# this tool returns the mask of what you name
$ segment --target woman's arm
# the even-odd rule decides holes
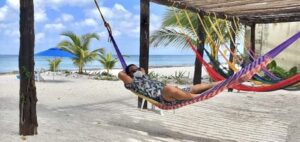
[[[141,71],[145,74],[146,74],[144,68],[140,68]]]
[[[126,71],[120,71],[118,74],[118,78],[124,82],[124,84],[128,84],[133,82],[133,79],[124,72]]]

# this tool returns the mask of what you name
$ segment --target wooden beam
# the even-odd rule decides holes
[[[149,17],[150,9],[150,1],[148,0],[140,0],[140,38],[140,52],[139,61],[140,65],[139,66],[145,69],[146,73],[148,73],[149,61],[149,27],[150,15]],[[142,98],[139,97],[138,100],[138,107],[140,108],[142,104]],[[147,103],[146,101],[143,107],[145,110],[147,107]]]
[[[203,26],[200,25],[202,24],[197,24],[199,25],[198,28],[197,34],[198,34],[200,42],[199,40],[197,50],[199,52],[201,56],[203,56],[203,52],[205,47],[205,41],[206,37]],[[202,80],[202,65],[196,57],[195,61],[194,74],[193,84],[195,85],[196,84],[200,84]],[[203,16],[200,12],[199,16],[200,14],[201,19],[204,19],[204,14]],[[198,19],[199,21],[198,22],[200,23],[200,20]]]
[[[299,7],[300,3],[296,3],[293,1],[279,1],[281,2],[263,3],[265,2],[256,3],[252,3],[243,5],[231,6],[227,6],[215,8],[211,8],[209,9],[210,11],[219,12],[227,12],[225,13],[236,12],[234,13],[241,11],[253,11],[260,10],[277,9],[290,9],[294,7]],[[205,8],[204,5],[203,8]]]
[[[300,7],[295,7],[291,8],[291,7],[287,9],[271,9],[257,10],[243,11],[236,13],[227,13],[233,16],[241,17],[256,16],[272,15],[276,16],[278,15],[289,14],[296,13],[300,13]]]
[[[194,7],[193,5],[187,5],[189,4],[182,2],[184,1],[172,0],[150,0],[155,3],[164,5],[169,6],[173,6],[180,9],[184,9],[189,10],[196,13],[199,13],[205,16],[216,16],[218,18],[223,19],[232,20],[236,17],[229,15],[228,15],[222,12],[214,12],[216,13],[207,12],[207,10],[206,9]],[[244,21],[240,20],[241,23],[247,23],[247,21]]]
[[[236,47],[235,48],[236,44],[236,35],[235,33],[237,28],[233,21],[231,21],[231,26],[234,28],[230,29],[229,33],[230,32],[233,38],[234,39],[230,40],[230,51],[231,49],[229,60],[232,64],[233,62],[233,54],[231,53],[235,53]],[[232,74],[234,73],[234,70],[231,69],[229,65],[228,67],[231,75]],[[231,88],[229,88],[228,91],[231,92],[234,90]]]
[[[280,2],[283,0],[241,0],[231,1],[227,1],[220,3],[216,2],[218,3],[212,2],[204,3],[196,1],[190,0],[187,1],[193,5],[198,6],[196,7],[200,6],[204,8],[209,9],[219,8],[226,7],[239,6],[251,4],[256,3],[260,3],[273,2],[280,1]]]
[[[239,18],[243,21],[249,21],[247,22],[242,23],[248,25],[250,24],[248,23],[273,23],[288,22],[295,22],[300,21],[300,17],[298,16],[295,17],[291,16],[289,17],[282,17],[266,18],[252,18],[251,20],[251,17],[247,18]]]
[[[251,25],[251,35],[250,39],[251,37],[250,41],[251,43],[250,42],[251,46],[250,53],[254,58],[255,56],[255,37],[256,25],[257,24],[253,23]],[[252,60],[254,59],[250,58],[251,61],[254,61]]]
[[[300,9],[299,6],[291,6],[283,8],[273,8],[271,7],[266,10],[267,9],[247,10],[236,11],[226,12],[222,11],[218,12],[211,12],[211,10],[198,6],[191,4],[191,0],[186,1],[180,0],[151,0],[152,2],[168,6],[172,6],[176,7],[180,9],[185,9],[189,10],[193,12],[200,13],[206,16],[214,16],[221,19],[233,20],[233,18],[237,16],[237,18],[240,14],[244,15],[247,14],[249,18],[250,17],[257,15],[256,13],[258,13],[263,14],[261,13],[269,14],[274,13],[275,15],[277,14],[291,12],[299,12]],[[284,17],[275,19],[260,19],[260,20],[244,18],[240,18],[240,22],[246,25],[251,25],[251,23],[272,23],[287,22],[291,22],[300,21],[300,17],[296,16],[298,17]],[[218,0],[214,1],[208,0],[204,0],[200,2],[202,3],[206,3],[207,4],[215,2],[215,3],[222,2],[224,3],[229,2],[226,0]],[[231,2],[235,2],[238,0],[229,0],[230,3]],[[292,5],[298,5],[298,2],[295,0],[295,4]],[[261,0],[264,1],[268,1],[266,0]],[[274,0],[272,1],[276,1],[278,0]]]

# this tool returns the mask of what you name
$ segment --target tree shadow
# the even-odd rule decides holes
[[[179,131],[175,131],[163,126],[160,122],[155,121],[144,120],[140,120],[140,122],[136,122],[132,121],[134,119],[129,116],[125,117],[122,117],[124,118],[119,120],[115,119],[107,123],[111,125],[120,127],[128,131],[128,129],[131,130],[135,130],[138,135],[138,131],[143,132],[148,134],[153,139],[158,139],[156,140],[161,141],[163,140],[156,137],[173,139],[181,141],[188,141],[207,142],[236,142],[232,140],[221,139],[205,138],[204,137],[186,134]],[[167,142],[170,140],[164,140]],[[181,130],[185,131],[184,129]]]
[[[68,80],[44,80],[42,81],[38,81],[41,83],[61,83],[72,82],[74,81]]]

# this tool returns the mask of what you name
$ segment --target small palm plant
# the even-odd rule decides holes
[[[91,39],[95,39],[99,40],[99,36],[95,33],[89,33],[79,36],[72,32],[66,32],[62,33],[62,35],[67,37],[71,40],[64,40],[59,43],[58,46],[59,47],[75,56],[76,57],[72,59],[74,64],[79,67],[79,74],[81,74],[83,73],[83,69],[86,63],[90,62],[96,59],[97,55],[98,52],[103,49],[98,49],[91,51],[89,51],[89,47]]]
[[[115,65],[118,61],[116,57],[115,59],[112,55],[112,53],[107,53],[103,50],[101,51],[100,52],[99,57],[100,57],[99,61],[103,66],[106,70],[107,74],[109,74],[109,71],[113,68],[114,68]]]
[[[50,71],[55,72],[56,72],[58,68],[60,63],[61,63],[61,59],[54,59],[50,60],[52,59],[47,59],[49,65]]]

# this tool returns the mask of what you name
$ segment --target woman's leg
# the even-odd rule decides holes
[[[219,82],[215,82],[209,83],[211,84],[205,83],[197,84],[191,87],[191,93],[195,94],[200,93],[209,89],[220,83],[222,81],[217,81]]]
[[[173,86],[165,86],[162,92],[163,96],[163,98],[167,101],[182,100],[188,100],[193,98],[193,96],[197,95],[195,94],[189,93],[184,91],[177,87]]]
[[[173,86],[165,86],[163,90],[162,89],[163,98],[168,101],[181,100],[187,100],[192,99],[195,95],[196,97],[197,93],[202,92],[213,87],[214,86],[220,83],[221,81],[217,82],[214,82],[210,84],[202,83],[204,84],[199,84],[192,86],[191,91],[192,92],[187,92],[177,87]]]

